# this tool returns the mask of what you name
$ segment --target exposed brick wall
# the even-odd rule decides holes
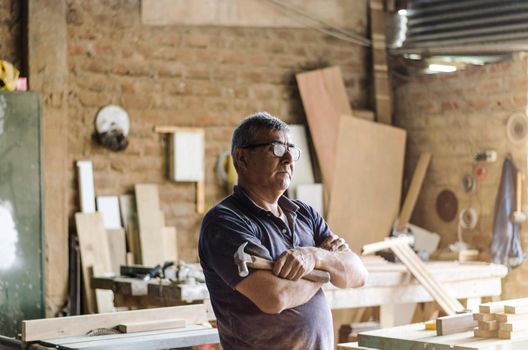
[[[484,258],[489,254],[494,208],[504,157],[511,152],[517,166],[526,173],[526,163],[527,145],[515,145],[508,141],[506,134],[506,122],[514,112],[524,112],[527,106],[528,78],[528,59],[523,55],[517,55],[514,60],[478,67],[473,67],[455,73],[430,76],[415,76],[399,83],[396,89],[396,123],[408,131],[406,179],[411,177],[420,152],[432,151],[432,160],[411,222],[442,235],[441,245],[445,247],[456,241],[457,220],[447,223],[440,219],[435,209],[436,197],[444,188],[455,192],[459,202],[459,210],[465,207],[474,207],[480,214],[479,222],[475,230],[463,232],[464,241],[484,252]],[[464,174],[472,172],[472,153],[485,150],[497,150],[498,162],[484,164],[488,176],[479,184],[476,193],[468,194],[463,191],[462,180]],[[508,276],[504,285],[504,297],[516,296],[528,287],[528,268],[525,264]],[[523,228],[524,247],[528,249],[526,228]]]
[[[21,41],[22,28],[21,27],[21,1],[15,0],[0,0],[0,59],[9,61],[13,64],[20,70],[22,62]]]
[[[122,194],[131,191],[135,183],[156,183],[160,186],[161,206],[165,214],[167,225],[175,225],[179,233],[180,256],[187,261],[197,260],[196,244],[201,216],[195,213],[195,190],[192,184],[169,182],[166,178],[167,159],[166,155],[167,139],[151,131],[155,125],[199,126],[206,128],[206,203],[211,206],[225,195],[215,176],[215,167],[218,155],[229,147],[232,128],[245,116],[260,110],[266,110],[292,123],[305,123],[305,117],[294,77],[295,73],[314,67],[336,65],[341,66],[352,106],[358,108],[369,108],[369,50],[305,29],[273,29],[165,26],[161,27],[143,26],[140,19],[140,0],[88,1],[68,0],[69,83],[70,91],[68,100],[71,129],[69,133],[70,189],[70,213],[78,210],[78,195],[74,163],[77,159],[93,159],[96,195]],[[110,103],[119,104],[127,110],[131,119],[130,145],[123,153],[112,153],[94,144],[91,140],[96,112],[103,106]],[[364,33],[366,29],[366,15],[358,14],[356,30]]]

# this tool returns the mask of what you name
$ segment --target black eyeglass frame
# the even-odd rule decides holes
[[[281,146],[285,147],[285,152],[281,155],[276,154],[276,149],[277,148],[273,147],[273,154],[277,157],[281,158],[282,157],[288,152],[292,155],[292,159],[295,161],[299,160],[302,153],[301,149],[292,144],[287,143],[283,143],[279,141],[271,141],[271,142],[256,144],[250,144],[245,146],[239,147],[242,149],[248,149],[255,148],[272,145],[275,146]],[[298,155],[297,159],[295,159],[294,154],[289,150],[291,149],[298,150]]]

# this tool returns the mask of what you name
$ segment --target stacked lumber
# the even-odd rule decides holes
[[[490,338],[513,339],[528,338],[528,298],[523,298],[487,303],[479,305],[479,312],[473,315],[474,320],[478,321],[478,327],[473,331],[476,337]]]

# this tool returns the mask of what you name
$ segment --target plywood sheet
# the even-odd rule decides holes
[[[170,261],[178,261],[177,240],[177,234],[176,227],[163,227],[162,231],[163,243],[163,262]]]
[[[91,313],[96,312],[96,303],[93,292],[91,288],[91,284],[90,277],[93,269],[94,272],[111,272],[111,262],[108,243],[107,236],[103,223],[103,219],[100,213],[76,213],[75,217],[77,232],[79,238],[79,242],[85,290],[87,298],[86,300],[88,309]]]
[[[315,148],[321,171],[324,185],[327,191],[331,191],[331,187],[333,183],[333,178],[336,154],[336,142],[338,134],[339,120],[342,115],[352,115],[352,111],[343,81],[340,68],[338,67],[332,67],[298,74],[296,76],[305,112]]]
[[[294,175],[289,187],[290,194],[295,194],[297,190],[297,186],[300,185],[313,184],[315,181],[312,166],[312,161],[309,147],[307,139],[306,128],[304,125],[289,125],[291,135],[294,144],[303,151],[299,160],[295,162],[295,168]]]
[[[151,184],[136,184],[135,188],[137,209],[138,213],[139,229],[139,235],[142,264],[148,266],[154,266],[161,263],[161,259],[160,252],[162,248],[162,230],[163,226],[160,215],[159,196],[157,185]]]
[[[117,229],[107,229],[107,235],[109,244],[110,256],[112,271],[115,275],[119,275],[120,271],[120,265],[126,265],[126,244],[125,233],[124,229],[121,228]]]
[[[388,234],[399,211],[404,160],[406,132],[402,129],[354,118],[343,116],[341,120],[337,145],[335,176],[333,186],[335,190],[331,195],[328,216],[328,220],[332,231],[346,239],[352,250],[359,253],[363,245],[383,240]]]

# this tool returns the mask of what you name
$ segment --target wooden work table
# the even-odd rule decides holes
[[[434,301],[426,291],[414,278],[402,264],[389,263],[381,259],[374,258],[363,260],[369,272],[369,278],[367,283],[364,287],[356,289],[338,289],[329,284],[325,285],[324,289],[327,301],[332,309],[342,309],[380,306],[381,323],[384,327],[410,323],[415,303]],[[92,285],[97,288],[114,290],[116,306],[151,307],[178,305],[193,302],[200,302],[209,297],[204,283],[194,285],[176,284],[165,281],[152,280],[148,282],[137,279],[122,277],[103,277],[92,279]],[[426,262],[427,269],[455,298],[467,300],[467,308],[472,309],[477,307],[483,297],[499,296],[501,292],[501,279],[508,272],[505,266],[480,262],[460,263],[451,261],[445,262]]]
[[[410,323],[416,303],[434,301],[430,295],[414,278],[403,264],[388,263],[379,259],[365,259],[365,264],[369,273],[368,281],[364,287],[356,289],[338,289],[330,285],[325,286],[325,294],[331,309],[341,309],[376,306],[380,306],[380,323],[385,327]],[[426,262],[427,269],[456,299],[465,299],[468,309],[475,309],[480,303],[482,297],[492,297],[501,295],[501,278],[508,274],[505,266],[480,262],[461,263],[452,261],[439,261],[437,262]]]
[[[360,348],[371,349],[396,350],[413,350],[417,349],[430,350],[523,350],[528,348],[528,338],[515,340],[505,340],[494,338],[482,338],[474,337],[473,331],[464,332],[443,336],[436,336],[436,331],[426,330],[423,323],[417,323],[408,325],[365,332],[359,334],[359,344]],[[357,345],[347,344],[341,344],[337,346],[338,350],[358,349]]]

